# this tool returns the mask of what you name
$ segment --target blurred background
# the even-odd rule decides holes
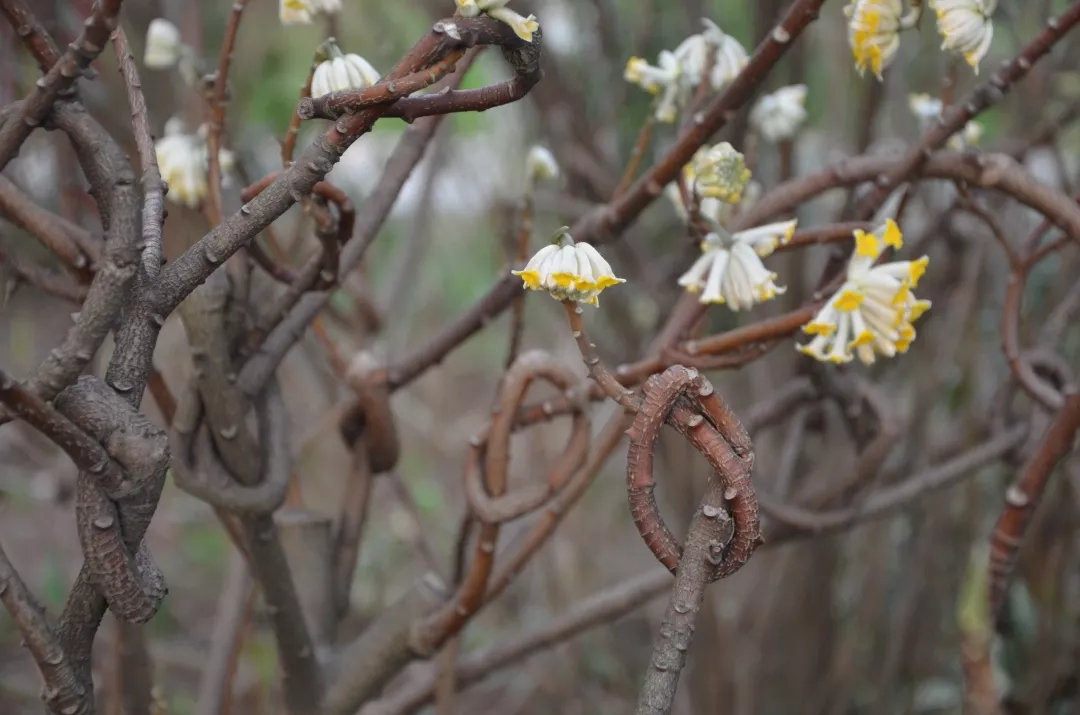
[[[536,14],[544,29],[544,78],[523,101],[486,112],[449,116],[403,190],[353,284],[334,295],[335,310],[358,319],[334,324],[331,339],[346,358],[363,347],[383,360],[399,360],[471,307],[508,268],[529,147],[549,147],[563,170],[560,180],[536,191],[534,245],[612,195],[653,99],[621,78],[626,59],[673,48],[710,18],[751,52],[789,3],[776,0],[514,0],[515,11]],[[1008,485],[1034,441],[1016,453],[883,519],[758,552],[742,572],[709,588],[679,693],[679,713],[947,713],[961,709],[964,594],[986,561],[985,547]],[[1008,372],[1000,347],[1000,318],[1009,265],[983,222],[955,208],[956,188],[928,181],[915,191],[903,227],[907,240],[932,257],[920,296],[935,301],[909,354],[859,371],[883,394],[899,434],[872,488],[935,463],[951,450],[976,443]],[[485,425],[505,360],[509,314],[504,314],[392,399],[404,449],[395,473],[376,478],[343,636],[351,638],[436,562],[448,568],[463,510],[461,475],[469,438]],[[908,93],[963,97],[980,79],[942,54],[929,12],[919,32],[905,34],[899,56],[881,84],[854,73],[840,2],[826,2],[821,14],[766,80],[763,91],[805,82],[809,117],[786,167],[777,148],[748,134],[745,109],[721,134],[746,154],[765,193],[787,173],[809,174],[854,154],[896,152],[919,136]],[[237,209],[239,187],[279,168],[281,142],[316,47],[328,33],[385,73],[436,19],[454,13],[451,0],[347,0],[332,25],[282,26],[273,0],[250,0],[234,52],[226,136],[243,175],[227,186],[226,209]],[[994,665],[1011,713],[1080,713],[1080,460],[1074,455],[1056,473],[1026,541],[994,652]],[[608,585],[658,567],[633,527],[625,501],[625,442],[578,505],[503,597],[482,612],[463,633],[463,651],[484,647],[547,620]],[[602,713],[630,712],[663,610],[666,590],[639,610],[486,678],[457,696],[454,713]],[[162,694],[172,715],[191,713],[220,594],[237,556],[211,509],[169,483],[147,538],[171,590],[159,614],[145,628]],[[0,536],[14,564],[53,617],[59,613],[81,562],[71,500],[76,470],[64,454],[25,424],[0,428]],[[698,250],[663,196],[604,254],[627,284],[603,293],[601,309],[586,316],[598,348],[611,365],[641,357],[680,294],[675,281]],[[1080,107],[1080,42],[1073,35],[994,108],[982,116],[982,150],[1012,153],[1041,181],[1071,194],[1076,186],[1080,131],[1069,123]],[[352,466],[336,425],[349,391],[333,372],[320,341],[310,334],[293,349],[280,371],[303,502],[310,510],[335,514]],[[839,480],[857,459],[857,444],[836,401],[820,400],[755,434],[755,481],[765,492],[786,472],[791,495]],[[18,378],[29,374],[58,341],[78,306],[20,283],[6,269],[0,276],[0,365]],[[60,137],[37,131],[5,174],[37,202],[94,232],[100,230],[73,153]],[[1058,349],[1069,366],[1080,366],[1080,331],[1073,316],[1080,257],[1074,248],[1040,263],[1029,279],[1023,314],[1024,338],[1036,337],[1052,315],[1065,316]],[[122,18],[138,59],[150,19],[168,17],[212,68],[231,4],[210,1],[126,0]],[[278,712],[278,677],[274,641],[258,603],[244,637],[232,714]],[[675,533],[683,534],[710,472],[705,462],[674,434],[660,443],[657,498]],[[710,309],[705,333],[716,333],[792,309],[809,298],[829,251],[817,247],[772,258],[788,292],[748,314]],[[788,339],[756,363],[709,377],[740,415],[807,367]],[[406,124],[385,118],[350,149],[328,178],[347,192],[360,212]],[[0,713],[40,712],[37,674],[7,613],[0,613]],[[982,79],[1012,55],[1066,2],[1002,0]],[[100,80],[82,85],[87,108],[136,157],[125,94],[110,50],[98,62]],[[525,302],[524,348],[542,348],[585,375],[559,305],[533,293]],[[203,106],[174,72],[142,71],[155,136],[173,115],[195,131]],[[566,440],[567,419],[516,434],[511,446],[513,484],[540,480]],[[25,95],[38,72],[7,25],[0,27],[0,105]],[[154,362],[170,387],[183,385],[191,369],[183,327],[173,315],[162,332]],[[32,8],[62,45],[74,36],[90,1],[36,0]],[[202,213],[169,204],[165,252],[172,258],[210,229]],[[295,207],[273,227],[296,267],[310,251],[310,219]],[[110,694],[116,626],[110,615],[98,636],[95,666],[106,713],[120,712]],[[1040,222],[1032,212],[997,197],[987,204],[1017,242]],[[830,223],[845,203],[845,191],[831,191],[799,209],[800,227]],[[483,87],[511,76],[498,52],[487,51],[472,66],[462,86]],[[47,265],[52,258],[14,225],[0,220],[3,248]],[[670,148],[675,131],[659,125],[643,165]],[[318,120],[304,124],[299,147],[326,126]],[[613,411],[606,402],[593,407],[594,429]],[[528,519],[503,529],[506,544],[529,526]],[[1004,413],[1027,414],[1034,408],[1020,397]],[[143,410],[160,420],[152,399]]]

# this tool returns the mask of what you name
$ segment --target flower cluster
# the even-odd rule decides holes
[[[911,10],[905,15],[902,0],[852,0],[844,9],[848,19],[848,37],[857,70],[861,76],[868,69],[881,81],[883,70],[894,60],[900,45],[900,32],[916,27],[921,16],[922,2],[911,2]],[[961,54],[977,74],[979,63],[987,53],[993,37],[992,16],[998,0],[929,0],[929,4],[936,14],[938,31],[942,38],[942,49]]]
[[[539,29],[537,18],[531,14],[526,18],[506,7],[510,0],[455,0],[458,12],[465,17],[474,17],[483,13],[510,26],[518,37],[527,42],[531,42],[533,38],[533,33]]]
[[[749,120],[757,133],[768,142],[778,142],[792,139],[798,131],[807,117],[805,106],[807,87],[804,83],[781,88],[770,94],[763,96],[755,105],[750,114]]]
[[[163,18],[154,18],[149,24],[147,30],[144,57],[144,63],[147,68],[153,70],[166,70],[177,67],[182,79],[190,85],[194,85],[198,77],[197,59],[194,50],[183,42],[180,30],[172,23]]]
[[[913,323],[932,306],[929,301],[917,299],[912,292],[930,262],[926,256],[914,261],[899,261],[875,265],[887,245],[899,250],[903,244],[901,231],[894,221],[888,220],[874,234],[858,230],[854,232],[856,247],[848,265],[845,282],[811,321],[803,327],[803,332],[814,336],[810,343],[796,346],[799,351],[822,362],[847,363],[857,356],[864,364],[872,364],[878,354],[889,358],[906,351],[916,335]]]
[[[314,17],[319,14],[334,14],[340,12],[342,5],[342,0],[280,0],[279,11],[279,16],[281,23],[286,25],[297,24],[310,24],[314,21]]]
[[[979,63],[987,53],[993,37],[993,29],[992,16],[996,8],[997,0],[930,0],[930,7],[935,11],[939,33],[943,37],[942,49],[960,53],[977,74]]]
[[[941,100],[924,93],[914,94],[909,94],[909,108],[919,121],[920,130],[924,132],[928,130],[933,122],[939,121],[942,117],[943,107]],[[959,151],[978,145],[983,133],[983,126],[978,122],[973,120],[966,123],[962,131],[950,137],[947,143],[948,148]]]
[[[751,171],[746,167],[744,157],[729,142],[722,142],[711,147],[703,146],[695,154],[691,163],[684,167],[684,175],[687,181],[699,196],[717,199],[726,203],[735,204],[741,200],[743,192],[751,177]]]
[[[673,51],[664,50],[659,53],[656,67],[640,57],[631,57],[627,63],[624,76],[627,81],[637,85],[654,95],[662,95],[654,114],[658,121],[669,123],[674,121],[680,108],[684,106],[696,88],[705,80],[710,61],[713,65],[707,81],[713,90],[720,90],[732,81],[748,63],[747,53],[739,42],[725,33],[712,21],[703,18],[704,31],[687,38]]]
[[[733,234],[718,226],[701,243],[702,254],[689,270],[678,279],[678,284],[691,293],[700,293],[700,303],[726,304],[733,311],[751,308],[754,304],[770,300],[787,289],[776,285],[777,274],[766,269],[760,258],[770,255],[778,245],[790,241],[796,226],[796,220],[765,225]]]
[[[318,98],[334,92],[364,89],[373,85],[379,81],[380,75],[374,67],[361,56],[354,54],[344,54],[333,41],[328,41],[325,48],[329,58],[317,66],[312,76],[311,89],[311,97]]]
[[[541,146],[533,146],[528,153],[526,160],[526,177],[527,183],[530,187],[539,181],[552,180],[557,179],[560,172],[558,165],[551,151]]]
[[[524,289],[547,291],[556,300],[568,300],[598,306],[598,296],[604,289],[626,281],[615,276],[610,265],[590,244],[582,242],[575,243],[569,233],[569,228],[564,226],[556,231],[551,243],[536,253],[522,270],[516,270],[511,273],[522,278]]]
[[[207,146],[205,125],[195,134],[185,133],[182,120],[174,117],[166,123],[164,136],[155,143],[155,152],[162,178],[169,186],[168,199],[193,209],[198,207],[208,192],[209,151]],[[219,153],[219,166],[223,175],[232,170],[236,164],[233,152],[223,149]]]

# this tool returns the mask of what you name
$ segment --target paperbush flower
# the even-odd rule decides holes
[[[889,220],[873,234],[855,230],[856,249],[849,263],[845,282],[811,321],[803,327],[803,332],[814,336],[810,343],[796,346],[798,350],[822,362],[847,363],[856,355],[864,364],[872,364],[878,354],[889,358],[906,351],[917,335],[912,324],[931,307],[930,301],[916,299],[912,291],[925,271],[929,261],[926,256],[914,261],[899,261],[874,265],[887,245],[898,249],[903,245],[900,229],[893,220]]]
[[[144,59],[145,66],[150,69],[167,69],[176,65],[182,56],[184,47],[179,29],[172,23],[162,18],[155,18],[149,24],[147,31]]]
[[[656,120],[664,122],[673,122],[679,112],[705,78],[711,55],[715,52],[715,61],[708,79],[713,90],[721,89],[732,81],[749,61],[746,51],[738,41],[726,34],[712,20],[702,19],[705,30],[686,39],[673,51],[663,50],[658,54],[656,66],[639,57],[630,57],[623,76],[626,80],[656,95],[662,95],[655,112]]]
[[[757,303],[764,302],[787,290],[775,284],[776,274],[767,270],[760,259],[772,253],[777,246],[790,240],[797,222],[792,220],[762,226],[733,234],[722,229],[708,234],[701,245],[702,255],[685,274],[678,279],[678,284],[693,293],[700,293],[700,303],[726,304],[733,311],[748,309]]]
[[[543,146],[533,146],[528,153],[526,160],[526,172],[528,183],[532,184],[539,181],[556,179],[559,175],[559,167],[552,153]]]
[[[936,13],[938,30],[943,39],[942,49],[960,53],[977,74],[979,63],[987,53],[993,37],[993,24],[991,18],[997,6],[997,0],[930,0],[930,6]]]
[[[279,17],[282,24],[312,24],[315,14],[331,14],[339,12],[342,6],[341,0],[280,0],[279,11]]]
[[[474,17],[483,13],[510,26],[518,37],[527,42],[531,42],[533,34],[540,28],[535,16],[530,14],[527,18],[505,7],[510,0],[455,0],[458,12],[465,17]]]
[[[843,9],[848,18],[848,39],[853,53],[857,71],[862,76],[868,68],[881,81],[883,71],[894,59],[900,43],[899,35],[903,10],[902,0],[855,0]]]
[[[699,196],[715,198],[728,203],[738,203],[751,177],[751,171],[746,167],[743,155],[734,149],[730,143],[724,142],[708,147],[701,147],[695,154],[691,163],[684,167],[684,174]]]
[[[552,243],[541,249],[530,259],[524,269],[511,273],[522,278],[524,289],[545,291],[557,300],[569,300],[598,306],[597,296],[605,289],[626,281],[616,277],[607,261],[588,243],[574,243],[566,227],[562,227],[556,234]]]
[[[166,123],[164,136],[155,143],[155,151],[161,175],[170,188],[167,197],[170,201],[195,209],[205,198],[208,191],[208,173],[209,155],[204,126],[195,134],[185,134],[181,120],[174,118]],[[233,153],[224,149],[219,152],[219,166],[223,174],[227,174],[234,167],[235,161]]]
[[[909,107],[919,121],[920,130],[925,132],[931,127],[932,123],[941,119],[943,108],[942,101],[927,94],[910,94],[909,99]],[[966,123],[960,133],[952,135],[947,142],[947,147],[958,151],[978,145],[983,133],[983,126],[978,122],[973,120]]]
[[[337,46],[331,43],[328,47],[330,58],[318,65],[312,77],[311,96],[317,98],[335,92],[364,89],[377,83],[380,78],[378,71],[361,56],[354,54],[343,54]]]
[[[750,122],[761,136],[769,142],[778,142],[793,138],[807,118],[805,103],[807,92],[807,86],[803,84],[784,87],[762,97],[755,105],[750,115]]]

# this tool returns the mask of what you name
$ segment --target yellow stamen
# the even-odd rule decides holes
[[[911,262],[909,270],[909,282],[912,288],[917,287],[918,282],[923,275],[924,275],[929,262],[929,256],[923,256],[922,258]]]
[[[879,241],[875,235],[857,229],[854,233],[856,244],[856,252],[859,256],[872,259],[876,259],[880,253]]]
[[[861,293],[853,290],[845,290],[839,295],[834,303],[834,307],[838,310],[846,312],[851,312],[855,310],[862,304],[864,297]]]
[[[898,250],[903,246],[902,234],[898,226],[895,221],[891,219],[887,219],[884,234],[884,243]]]

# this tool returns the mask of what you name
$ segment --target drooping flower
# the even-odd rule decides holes
[[[533,146],[528,153],[526,160],[526,172],[527,180],[530,185],[538,181],[550,180],[555,179],[559,176],[559,167],[553,155],[547,148],[540,146]]]
[[[930,301],[917,299],[912,292],[925,271],[930,259],[925,256],[914,261],[899,261],[874,265],[887,245],[899,250],[903,244],[900,228],[890,219],[873,234],[855,230],[856,248],[849,263],[845,282],[811,321],[803,327],[803,332],[814,337],[809,344],[795,346],[799,351],[822,362],[845,363],[857,356],[864,364],[872,364],[878,355],[889,357],[906,352],[916,335],[913,323],[932,306]]]
[[[707,235],[701,246],[703,254],[678,281],[688,292],[700,293],[699,302],[725,304],[733,311],[748,309],[757,303],[764,302],[787,290],[775,284],[776,274],[766,269],[760,258],[770,255],[778,245],[790,241],[798,221],[792,220],[762,226],[732,234],[719,227]]]
[[[781,88],[770,94],[763,96],[754,106],[749,118],[756,131],[766,140],[772,142],[784,141],[793,138],[807,117],[805,106],[807,87],[804,83]]]
[[[688,181],[699,196],[715,198],[728,203],[738,203],[751,176],[750,170],[746,167],[744,157],[729,142],[722,142],[710,147],[701,147],[695,154],[691,163],[684,167],[684,173]]]
[[[172,23],[163,18],[154,18],[149,24],[147,31],[144,58],[144,64],[149,69],[167,69],[177,65],[182,55],[184,47],[179,29]]]
[[[335,43],[329,42],[326,47],[330,58],[318,64],[312,77],[311,88],[311,97],[316,98],[335,92],[364,89],[378,82],[380,75],[368,61],[356,54],[344,54]]]
[[[992,17],[997,5],[997,0],[930,0],[930,6],[936,13],[938,30],[943,39],[941,49],[960,53],[977,74],[979,63],[987,53],[993,37],[993,26]]]
[[[539,29],[539,24],[534,14],[525,17],[506,7],[510,0],[455,0],[458,12],[465,17],[474,17],[483,13],[510,26],[518,37],[527,42],[531,42],[533,34]]]
[[[658,54],[658,66],[651,65],[642,58],[632,57],[628,60],[624,73],[625,80],[639,86],[654,95],[663,94],[656,108],[654,116],[658,121],[666,123],[674,122],[679,106],[683,103],[684,85],[680,80],[682,76],[682,66],[674,53],[664,50]]]
[[[709,19],[703,18],[704,31],[690,36],[677,46],[674,51],[663,50],[658,54],[656,67],[639,57],[630,57],[623,78],[656,95],[663,94],[655,112],[656,120],[664,122],[673,122],[679,109],[684,106],[704,79],[711,57],[715,52],[715,59],[709,79],[710,86],[715,90],[720,90],[732,81],[749,61],[746,51],[738,41],[725,33]]]
[[[894,59],[900,44],[899,33],[903,28],[901,24],[903,9],[901,0],[854,0],[843,9],[848,18],[848,38],[854,57],[856,68],[861,77],[868,68],[881,81],[883,71]]]
[[[940,99],[934,98],[927,94],[910,94],[909,99],[909,107],[918,119],[920,130],[924,132],[930,128],[933,122],[938,121],[942,118],[943,106]],[[952,135],[947,142],[947,147],[954,150],[959,151],[978,145],[983,133],[983,126],[978,122],[973,120],[966,123],[960,133]]]
[[[315,14],[333,14],[339,12],[342,6],[342,0],[280,0],[279,11],[279,16],[281,23],[286,25],[299,24],[312,24]]]
[[[184,132],[183,121],[174,117],[166,123],[164,136],[155,143],[155,151],[162,179],[169,185],[167,197],[170,201],[196,209],[208,193],[209,154],[206,137],[207,130],[204,124],[194,135]],[[218,154],[220,171],[225,177],[236,166],[233,152],[223,149]]]
[[[522,270],[514,270],[511,274],[522,277],[524,289],[545,291],[558,300],[569,300],[598,306],[597,296],[605,289],[626,281],[616,277],[607,261],[587,242],[574,243],[566,227],[562,227],[556,233],[551,243],[538,251]]]

